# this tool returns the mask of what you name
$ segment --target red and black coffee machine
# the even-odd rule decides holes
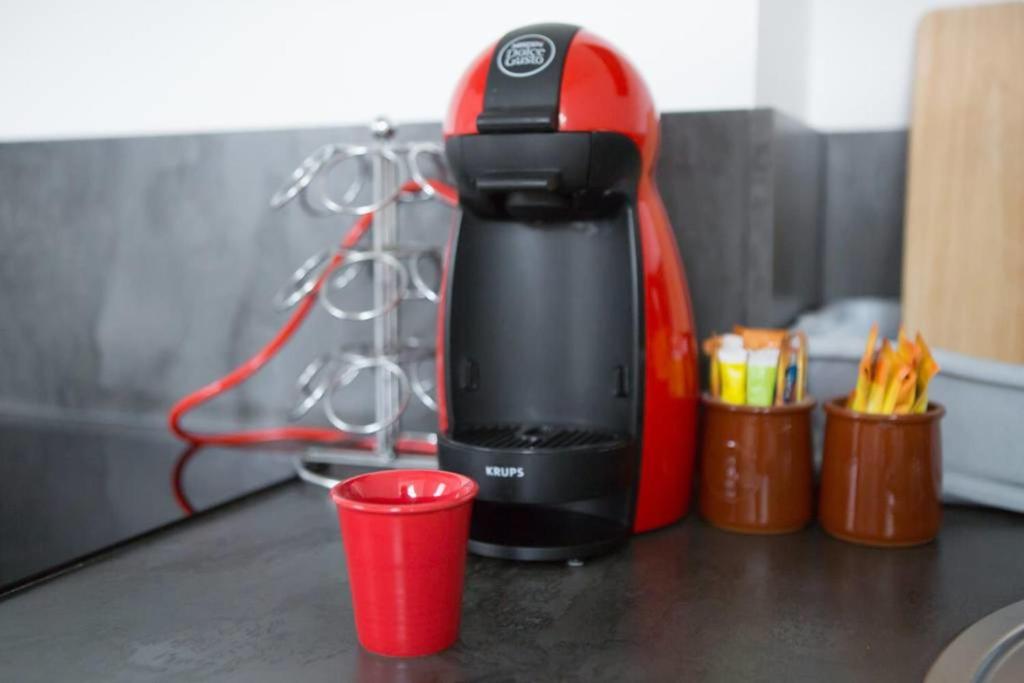
[[[697,351],[689,295],[675,240],[652,175],[659,137],[658,115],[646,86],[631,64],[603,39],[569,24],[538,24],[510,32],[476,59],[459,83],[444,125],[446,152],[458,189],[462,213],[449,244],[443,287],[438,350],[440,426],[438,455],[441,468],[469,475],[481,485],[471,524],[470,549],[478,554],[512,559],[551,560],[582,558],[610,550],[633,534],[678,521],[689,505],[696,433]]]

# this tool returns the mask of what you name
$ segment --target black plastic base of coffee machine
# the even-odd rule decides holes
[[[597,430],[546,425],[508,425],[464,429],[452,437],[439,436],[439,463],[442,468],[469,476],[480,484],[471,519],[469,550],[478,555],[513,560],[554,561],[591,557],[611,551],[628,539],[637,471],[637,442]]]

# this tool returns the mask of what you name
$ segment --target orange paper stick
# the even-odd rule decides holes
[[[898,390],[896,400],[893,409],[893,413],[898,414],[905,414],[911,412],[915,401],[917,373],[916,370],[910,369]]]
[[[928,401],[927,391],[930,380],[939,372],[940,368],[938,364],[934,359],[929,348],[919,332],[916,337],[916,344],[920,352],[920,356],[917,368],[917,383],[916,387],[917,395],[911,412],[920,413],[926,412]]]
[[[903,327],[901,326],[899,331],[897,351],[902,361],[911,365],[911,367],[916,369],[918,363],[920,351],[918,346],[911,342],[906,335]]]
[[[901,394],[906,395],[908,380],[912,375],[916,375],[915,371],[909,364],[900,364],[896,368],[889,380],[884,396],[881,412],[885,414],[892,414],[896,412],[896,408]],[[908,411],[912,404],[911,400],[907,404]],[[913,385],[909,388],[913,389]]]
[[[781,347],[787,335],[786,329],[752,328],[735,325],[733,332],[742,336],[745,348],[748,350],[754,350],[766,348],[781,348]]]
[[[875,351],[878,333],[878,327],[877,323],[871,327],[863,356],[859,365],[856,386],[852,394],[852,398],[848,400],[848,407],[853,410],[863,412],[866,408],[870,389]]]
[[[865,411],[869,413],[878,414],[883,412],[885,393],[891,376],[895,369],[894,364],[894,355],[889,340],[885,339],[880,350],[871,381],[867,404]]]

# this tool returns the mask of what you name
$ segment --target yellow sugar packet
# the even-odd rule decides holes
[[[746,392],[748,352],[744,349],[723,347],[718,352],[720,364],[720,370],[722,377],[722,392],[721,399],[725,402],[737,405],[745,405],[747,400]]]

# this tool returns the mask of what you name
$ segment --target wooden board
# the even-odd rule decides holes
[[[910,142],[902,285],[904,319],[910,331],[919,329],[932,346],[969,355],[1024,364],[1024,3],[1015,3],[940,10],[926,16],[919,27]]]

